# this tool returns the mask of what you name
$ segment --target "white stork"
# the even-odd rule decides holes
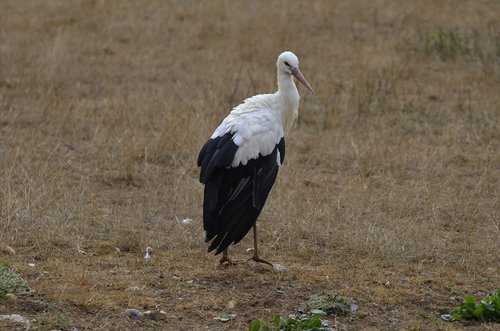
[[[293,79],[294,76],[314,94],[312,88],[299,70],[299,60],[292,52],[286,51],[279,55],[277,62],[277,77],[278,91],[273,94],[260,94],[247,99],[232,110],[215,131],[200,151],[197,164],[201,167],[200,182],[205,185],[204,192],[203,215],[206,242],[211,241],[207,251],[217,250],[215,254],[224,253],[219,262],[233,264],[227,253],[228,246],[240,242],[253,226],[254,238],[254,249],[252,259],[257,262],[272,264],[260,258],[257,247],[257,238],[256,221],[263,207],[285,157],[285,143],[284,136],[297,117],[300,97]]]

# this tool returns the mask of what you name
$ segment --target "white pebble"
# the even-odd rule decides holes
[[[150,257],[150,252],[152,252],[152,248],[151,247],[147,247],[146,250],[144,257],[144,259],[150,259],[151,255]]]
[[[125,315],[135,320],[142,320],[143,318],[143,314],[139,311],[136,309],[131,309],[129,308],[124,311]]]
[[[286,268],[283,265],[279,264],[273,264],[273,268],[275,271],[282,272],[286,272]]]
[[[16,314],[13,314],[9,315],[0,315],[0,321],[4,320],[8,320],[12,322],[19,323],[25,323],[26,327],[26,329],[27,331],[30,327],[30,321],[26,318],[20,315]]]

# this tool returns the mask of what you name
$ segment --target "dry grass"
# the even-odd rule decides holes
[[[0,243],[15,248],[17,255],[4,256],[38,293],[12,303],[0,302],[0,313],[18,313],[35,319],[39,329],[124,329],[149,328],[180,329],[246,329],[249,320],[289,314],[310,295],[336,291],[359,301],[359,314],[333,320],[338,329],[456,329],[465,325],[440,322],[438,316],[458,304],[465,293],[482,296],[500,284],[500,121],[500,7],[498,1],[350,2],[313,1],[238,2],[234,1],[54,1],[3,1],[0,19]],[[227,269],[216,267],[216,260],[205,252],[201,222],[202,187],[197,180],[196,155],[202,144],[229,109],[246,96],[275,89],[275,57],[287,48],[300,56],[302,70],[318,94],[303,96],[299,123],[287,138],[287,159],[261,218],[260,239],[264,257],[285,265],[290,271],[279,275],[250,263]],[[125,307],[167,310],[167,321],[135,323],[121,317]],[[235,299],[237,318],[226,325],[212,319],[230,309],[225,305]],[[245,257],[251,236],[231,251],[236,257]],[[153,259],[145,262],[142,257],[146,245],[154,248]],[[180,223],[186,216],[195,220],[187,227]],[[141,287],[140,291],[126,291],[133,286]],[[78,254],[77,246],[88,253]]]

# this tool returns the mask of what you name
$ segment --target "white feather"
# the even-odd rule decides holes
[[[211,138],[222,136],[227,133],[234,133],[233,142],[239,147],[230,166],[246,165],[249,160],[257,158],[260,154],[265,157],[271,153],[298,116],[298,111],[300,96],[290,73],[283,63],[288,62],[298,68],[298,59],[292,52],[284,52],[278,59],[277,67],[278,91],[273,94],[260,94],[247,99],[242,103],[234,108],[214,132]],[[280,164],[279,156],[277,163]]]

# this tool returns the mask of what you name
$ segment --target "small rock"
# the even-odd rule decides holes
[[[441,319],[448,322],[452,322],[455,321],[455,318],[449,314],[443,314],[442,316],[441,314]]]
[[[146,311],[145,313],[144,311],[144,316],[150,320],[157,321],[165,320],[166,318],[166,312],[164,311]]]
[[[133,309],[129,308],[124,311],[125,315],[135,320],[143,320],[143,315],[139,310],[135,309]]]
[[[227,307],[229,310],[233,310],[235,308],[236,304],[236,302],[234,300],[230,300],[227,305]]]
[[[14,255],[16,254],[15,250],[11,247],[6,245],[0,244],[0,252],[2,252],[10,255]]]
[[[76,248],[76,249],[78,253],[83,254],[87,254],[87,252],[82,249],[78,244]]]
[[[28,266],[33,267],[37,266],[34,264],[36,263],[28,263]]]
[[[327,315],[326,312],[320,309],[312,309],[310,312],[313,314],[319,315],[323,315],[323,316]]]
[[[286,272],[286,268],[280,264],[273,264],[273,269],[278,272]]]
[[[132,286],[130,287],[129,287],[125,290],[128,291],[134,292],[137,291],[141,291],[145,289],[142,287],[136,286]]]
[[[20,315],[16,314],[13,314],[9,315],[0,315],[0,321],[5,320],[16,323],[23,323],[26,325],[26,329],[27,331],[30,327],[30,321],[26,318]]]
[[[368,313],[365,311],[358,311],[357,310],[356,315],[359,319],[363,319],[369,317],[369,313]]]
[[[322,329],[326,331],[335,331],[336,329],[331,328],[330,325],[330,321],[328,320],[321,320]]]
[[[152,253],[152,249],[151,247],[147,247],[146,250],[144,257],[144,259],[149,259],[151,258],[150,253]]]
[[[186,218],[181,221],[181,222],[183,225],[187,225],[191,224],[193,220],[189,218]]]
[[[397,319],[388,317],[386,317],[388,316],[384,317],[384,321],[388,324],[392,324],[392,325],[396,323]]]
[[[32,296],[37,292],[34,290],[30,289],[24,292],[17,293],[19,297],[20,296]]]
[[[218,320],[222,322],[226,322],[233,319],[238,315],[236,314],[223,314],[222,316],[218,316],[213,318],[214,320]]]
[[[16,302],[17,300],[17,296],[11,293],[6,293],[8,294],[5,294],[4,298],[7,302],[12,303]]]

